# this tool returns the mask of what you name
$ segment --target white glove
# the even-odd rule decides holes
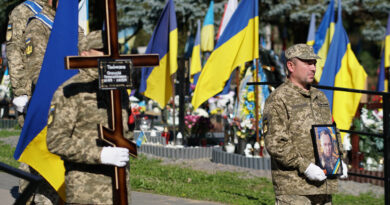
[[[24,110],[28,102],[28,98],[27,95],[23,95],[21,96],[15,97],[12,102],[15,106],[17,111],[22,113],[22,112],[26,111]]]
[[[346,179],[348,176],[348,168],[346,164],[342,161],[342,172],[343,172],[341,176],[339,177],[342,179]]]
[[[306,177],[310,180],[315,181],[322,181],[326,179],[327,178],[323,171],[319,166],[315,165],[312,163],[310,163],[310,164],[307,169],[306,169],[304,173]]]
[[[118,166],[116,167],[122,167],[126,165],[129,160],[129,151],[127,148],[115,147],[103,147],[100,158],[102,164]]]

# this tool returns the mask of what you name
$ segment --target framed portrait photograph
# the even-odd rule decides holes
[[[329,124],[324,125],[313,125],[311,130],[312,134],[312,138],[313,142],[316,161],[316,165],[323,169],[324,172],[327,177],[334,177],[342,175],[342,161],[340,153],[340,143],[336,135],[336,129],[335,125]]]

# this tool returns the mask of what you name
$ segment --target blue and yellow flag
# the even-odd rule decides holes
[[[377,91],[388,92],[388,79],[386,79],[385,74],[385,69],[390,67],[390,12],[389,14],[384,42],[384,46],[382,54],[381,62],[380,66],[380,70],[378,78]]]
[[[341,12],[341,0],[339,1],[338,18],[335,29],[334,37],[329,49],[329,53],[324,67],[324,71],[319,84],[321,85],[339,87],[357,89],[365,89],[367,75],[363,67],[361,66],[352,50],[347,34],[343,26]],[[330,104],[333,116],[338,128],[347,130],[350,128],[352,120],[358,107],[362,94],[360,93],[345,92],[328,90],[324,90]]]
[[[86,36],[89,32],[89,0],[81,0],[79,3],[78,7],[79,13],[78,19],[79,23],[79,26],[84,29],[84,33]]]
[[[201,104],[221,91],[222,91],[232,72],[236,67],[244,63],[252,60],[258,58],[259,54],[259,29],[258,6],[258,0],[242,0],[239,5],[228,24],[225,30],[218,41],[215,49],[211,54],[204,67],[199,78],[192,100],[192,102],[194,109],[198,108]]]
[[[313,47],[314,51],[321,59],[317,60],[316,68],[315,79],[318,83],[320,81],[324,65],[325,65],[326,60],[329,48],[333,38],[335,21],[334,18],[334,0],[331,0],[318,29],[316,32],[315,37],[315,41]]]
[[[214,48],[214,2],[215,1],[211,0],[210,3],[208,10],[205,17],[201,31],[201,50],[204,52],[211,52]]]
[[[198,76],[199,78],[199,73],[200,73],[202,68],[201,61],[200,41],[200,20],[198,20],[197,23],[197,31],[195,40],[192,52],[192,54],[190,66],[190,83],[191,81],[192,85],[196,85],[197,79]]]
[[[160,58],[159,66],[144,68],[142,70],[141,83],[139,91],[144,93],[145,96],[154,100],[158,103],[161,109],[165,106],[172,95],[173,91],[173,87],[171,77],[177,70],[178,35],[176,17],[174,4],[173,0],[169,0],[166,5],[163,11],[146,50],[145,54],[158,53]]]
[[[141,147],[141,145],[147,141],[147,139],[144,132],[143,133],[142,129],[138,136],[136,141],[136,145],[137,147]]]
[[[138,28],[135,25],[134,27],[130,27],[125,29],[120,30],[118,33],[118,43],[119,43],[121,47],[120,49],[120,53],[125,54],[130,54],[131,52],[131,48],[133,47],[135,40],[135,34]]]
[[[34,93],[30,101],[24,125],[14,154],[14,158],[29,165],[41,174],[58,192],[63,200],[65,197],[65,191],[64,187],[65,169],[63,163],[60,157],[49,152],[46,143],[46,136],[48,115],[52,98],[55,91],[61,84],[72,76],[78,72],[75,70],[66,70],[64,64],[64,57],[69,55],[73,56],[78,55],[78,0],[68,0],[66,1],[60,1],[58,7],[52,31],[48,43],[41,70],[35,89]]]
[[[314,45],[315,39],[315,26],[316,28],[315,21],[315,14],[313,14],[315,13],[311,14],[311,18],[309,28],[307,39],[307,43],[305,44],[312,46]]]

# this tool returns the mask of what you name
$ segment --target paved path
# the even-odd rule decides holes
[[[188,199],[166,196],[154,194],[138,192],[132,191],[132,205],[153,205],[157,204],[164,205],[201,205],[199,204],[206,205],[222,205],[219,203],[210,202],[204,201],[200,201]],[[18,178],[14,177],[3,172],[0,172],[0,195],[1,205],[12,205],[15,200],[15,196],[17,196],[18,188]]]

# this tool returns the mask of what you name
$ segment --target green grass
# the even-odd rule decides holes
[[[159,160],[147,159],[141,155],[137,160],[132,160],[131,165],[131,185],[133,190],[141,191],[173,196],[202,200],[223,202],[229,204],[274,204],[274,195],[271,181],[265,178],[254,178],[248,179],[241,177],[241,173],[219,172],[216,174],[207,174],[206,172],[193,170],[173,165],[161,165]]]
[[[228,204],[274,204],[274,195],[272,183],[269,179],[263,178],[247,178],[243,173],[231,172],[218,172],[215,174],[209,174],[203,171],[194,170],[187,168],[183,168],[177,165],[162,165],[160,160],[152,159],[148,159],[141,154],[137,159],[131,159],[131,190],[187,198],[198,200],[213,201]],[[333,195],[333,204],[348,205],[365,204],[369,205],[384,204],[384,197],[377,198],[372,194],[368,193],[357,196],[338,194]],[[13,159],[14,148],[0,141],[0,161],[15,167],[19,167],[19,163]],[[0,130],[0,138],[19,135],[21,130]]]
[[[6,163],[7,164],[16,168],[20,166],[19,165],[20,163],[13,158],[13,153],[14,155],[15,148],[10,146],[11,145],[5,144],[6,143],[0,141],[0,162]]]
[[[21,130],[17,129],[0,129],[0,138],[4,138],[12,136],[19,136],[21,132]]]
[[[10,145],[3,143],[5,142],[0,141],[0,162],[2,162],[14,167],[18,168],[20,163],[13,158],[13,153],[14,155],[15,148]],[[22,130],[16,129],[1,129],[0,132],[0,138],[4,138],[12,136],[19,136],[21,131]]]
[[[132,159],[131,164],[131,185],[132,190],[154,193],[165,195],[202,200],[220,202],[227,204],[274,204],[274,194],[271,180],[264,178],[249,178],[243,177],[241,173],[219,172],[215,174],[211,174],[201,171],[193,170],[186,168],[182,168],[176,165],[161,165],[160,160],[148,159],[140,154],[139,159]],[[362,194],[358,196],[339,194],[333,195],[333,204],[338,204],[342,205],[347,204],[365,204],[369,205],[384,204],[384,197],[377,198],[370,194]]]
[[[384,200],[384,196],[383,196],[380,198],[376,198],[373,194],[369,193],[364,193],[366,194],[360,194],[359,196],[347,195],[341,194],[337,194],[333,195],[332,200],[333,198],[333,204],[348,205],[355,205],[359,204],[370,205],[381,205],[385,204]]]

